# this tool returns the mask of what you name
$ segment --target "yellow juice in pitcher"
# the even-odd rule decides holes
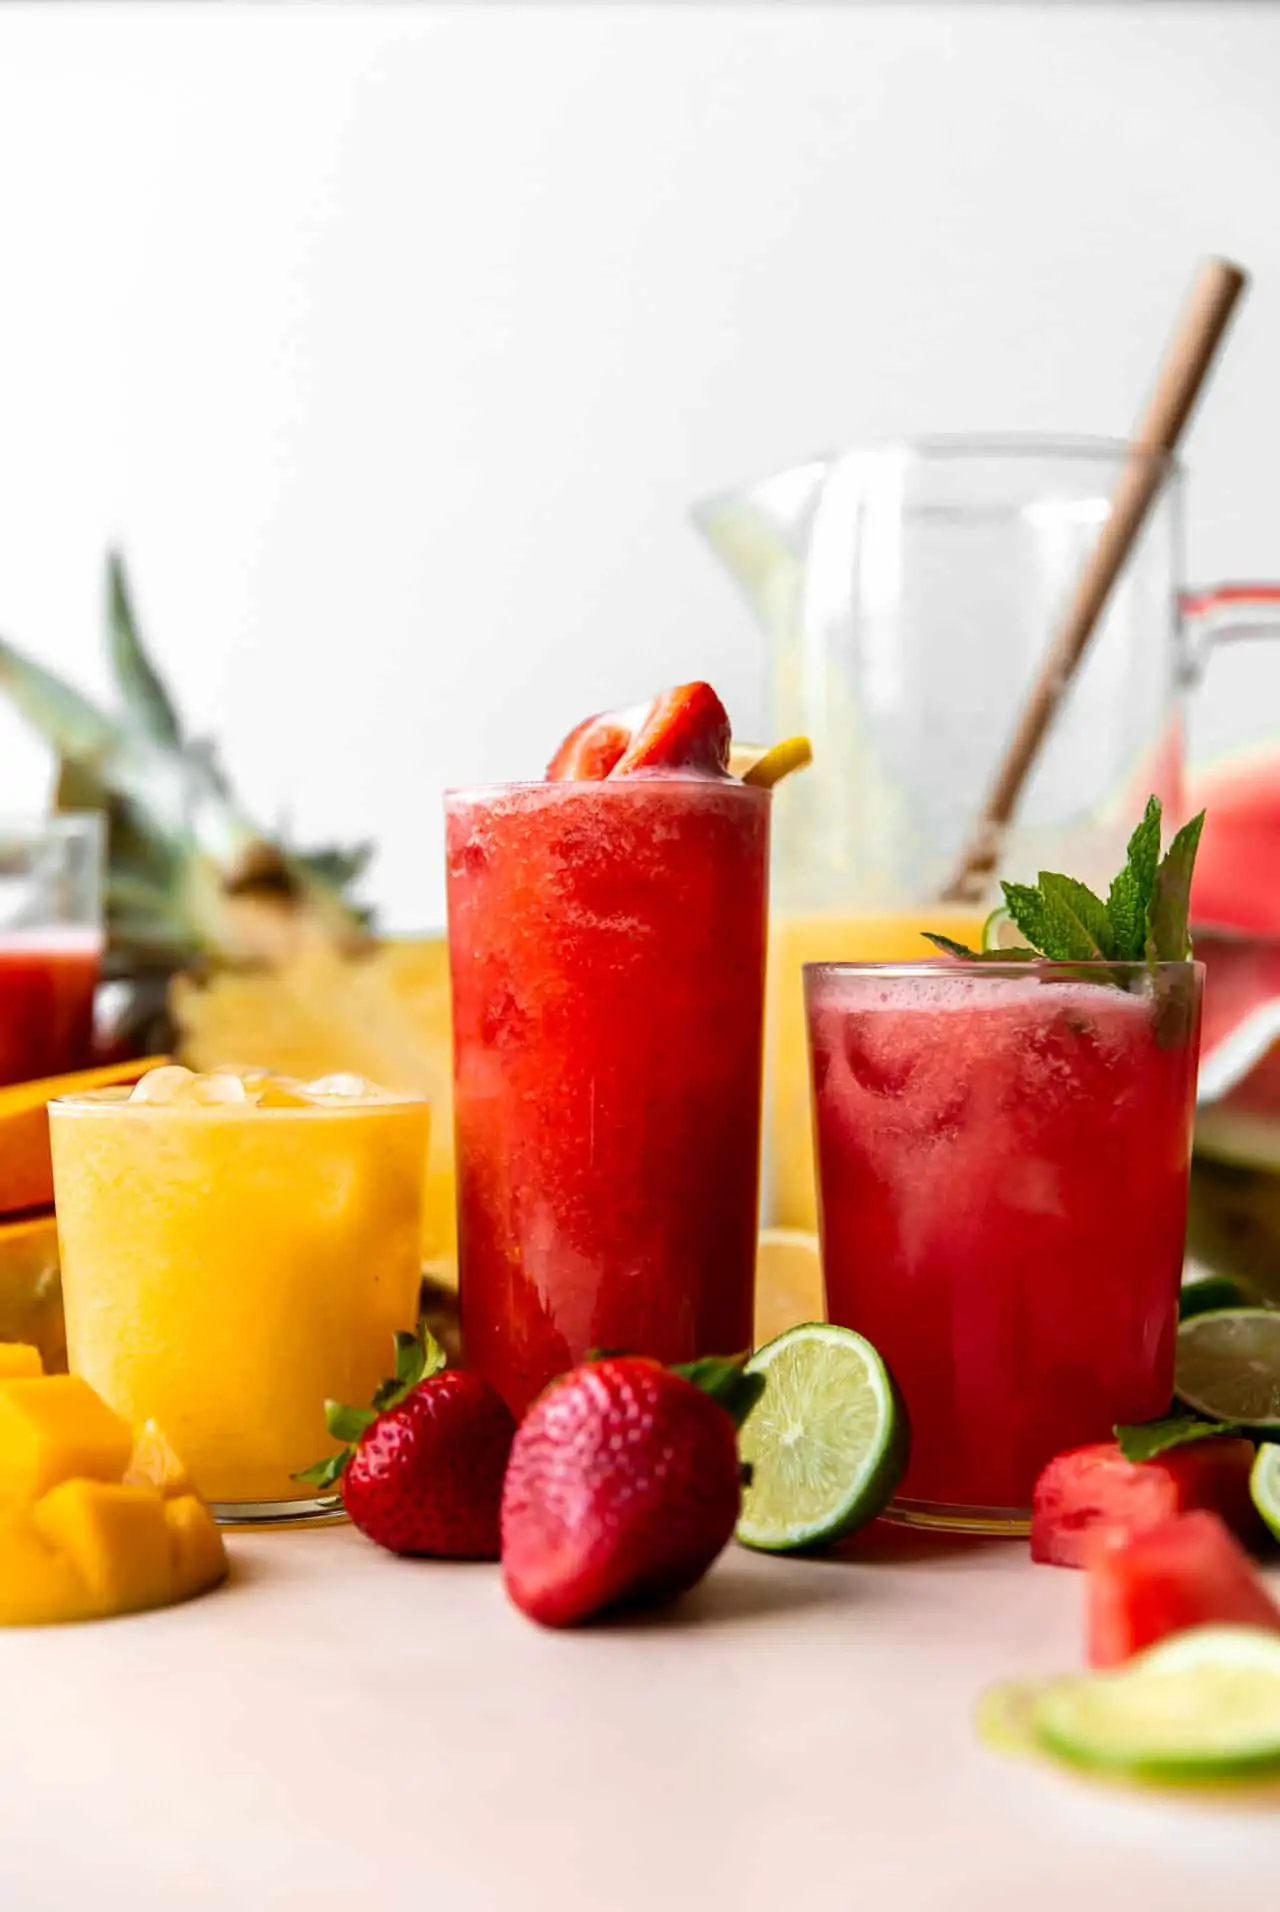
[[[772,922],[769,960],[765,1110],[765,1222],[772,1226],[816,1229],[817,1210],[810,1105],[810,1085],[801,966],[816,961],[905,962],[926,960],[938,953],[921,936],[926,928],[978,948],[987,911],[923,904],[916,910],[779,916]]]

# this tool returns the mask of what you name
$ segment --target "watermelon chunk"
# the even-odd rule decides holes
[[[1247,1440],[1217,1437],[1169,1450],[1153,1460],[1137,1463],[1126,1460],[1114,1442],[1092,1444],[1056,1456],[1041,1473],[1034,1490],[1031,1542],[1033,1560],[1068,1567],[1083,1567],[1088,1546],[1096,1535],[1117,1540],[1197,1508],[1216,1512],[1235,1533],[1250,1543],[1263,1534],[1250,1494],[1249,1476],[1255,1450]]]
[[[1100,1533],[1091,1540],[1086,1561],[1086,1632],[1088,1665],[1097,1668],[1115,1667],[1168,1635],[1205,1625],[1245,1625],[1280,1632],[1280,1611],[1240,1544],[1213,1513],[1198,1509],[1120,1539]]]

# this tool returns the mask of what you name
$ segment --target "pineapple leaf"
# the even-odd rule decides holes
[[[108,639],[110,658],[125,710],[143,734],[162,746],[179,747],[182,741],[182,728],[178,713],[145,648],[136,622],[122,556],[114,551],[108,555],[107,582]]]
[[[121,727],[59,677],[0,638],[0,687],[20,714],[61,757],[91,763],[104,759],[123,742]]]
[[[375,847],[371,842],[363,842],[346,848],[331,846],[305,852],[293,851],[293,860],[307,876],[325,886],[343,892],[356,883],[367,870],[374,855]]]

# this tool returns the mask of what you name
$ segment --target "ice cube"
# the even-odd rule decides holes
[[[249,1098],[245,1083],[239,1075],[222,1071],[196,1076],[181,1099],[193,1101],[200,1105],[247,1105]]]
[[[134,1086],[129,1098],[130,1102],[152,1104],[176,1104],[188,1099],[188,1086],[196,1080],[194,1072],[180,1065],[165,1065],[146,1072]]]
[[[336,1072],[296,1086],[302,1095],[313,1100],[386,1100],[386,1092],[376,1084],[361,1076],[353,1073]]]

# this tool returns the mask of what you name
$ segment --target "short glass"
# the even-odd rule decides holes
[[[1203,979],[1201,964],[946,963],[909,965],[809,964],[804,968],[828,1317],[865,1335],[888,1361],[906,1400],[912,1427],[911,1463],[890,1515],[916,1524],[994,1532],[1025,1532],[1035,1477],[1054,1454],[1166,1412],[1171,1401]]]
[[[91,1057],[94,996],[98,982],[103,944],[102,899],[103,819],[95,813],[38,818],[0,819],[0,1086],[66,1073],[87,1066]]]
[[[596,1348],[624,1349],[673,1363],[750,1346],[757,1217],[770,792],[714,777],[657,777],[533,783],[450,793],[446,799],[448,907],[453,1010],[461,1327],[466,1360],[484,1372],[518,1414],[550,1380]]]
[[[213,1106],[132,1101],[128,1089],[108,1089],[53,1101],[50,1122],[69,1362],[127,1421],[157,1419],[220,1521],[238,1524],[305,1520],[339,1513],[339,1497],[304,1492],[292,1476],[335,1450],[324,1419],[326,1398],[364,1405],[392,1364],[394,1331],[412,1328],[418,1314],[423,1174],[430,1128],[427,1104],[391,1098],[263,1108],[243,1099]]]

